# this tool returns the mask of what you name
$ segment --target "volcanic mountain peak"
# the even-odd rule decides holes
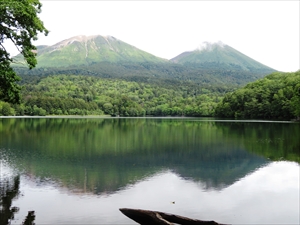
[[[150,54],[120,40],[112,36],[92,35],[94,36],[79,35],[61,41],[51,46],[37,46],[37,59],[38,63],[37,67],[64,67],[74,65],[89,65],[101,62],[109,62],[113,63],[120,62],[163,62],[167,61],[163,59]],[[21,54],[15,58],[21,60]]]
[[[52,46],[55,48],[62,48],[75,42],[86,43],[88,41],[95,39],[99,37],[105,39],[108,43],[111,40],[117,40],[116,38],[111,36],[93,35],[89,36],[83,35],[78,35],[64,40],[59,42]]]
[[[237,50],[220,41],[214,43],[208,42],[204,42],[197,47],[194,51],[189,51],[183,53],[170,60],[173,62],[186,65],[200,67],[204,69],[218,69],[223,71],[226,70],[238,70],[249,71],[264,74],[270,73],[274,71],[273,69],[266,66],[245,55]]]

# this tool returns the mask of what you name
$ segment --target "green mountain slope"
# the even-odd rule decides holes
[[[238,51],[231,47],[220,42],[216,43],[212,43],[204,42],[201,47],[193,51],[183,53],[170,60],[173,62],[182,64],[192,66],[203,68],[212,68],[226,70],[231,70],[246,71],[261,74],[267,74],[275,71],[273,69],[258,62]]]
[[[91,75],[104,78],[118,78],[140,82],[165,82],[161,80],[172,80],[193,82],[200,85],[206,85],[230,87],[239,85],[243,85],[261,78],[275,71],[248,57],[227,45],[221,44],[206,44],[202,49],[191,52],[185,52],[170,60],[163,59],[150,54],[111,36],[78,36],[67,39],[52,46],[37,46],[37,57],[38,63],[37,68],[30,71],[26,68],[15,65],[16,72],[20,75],[55,75],[59,74],[82,75]],[[18,55],[15,60],[22,61],[21,55]]]
[[[89,65],[100,62],[119,62],[123,61],[130,62],[164,62],[165,60],[150,54],[111,36],[105,36],[98,35],[94,36],[76,36],[62,41],[52,46],[37,46],[37,59],[38,63],[37,67],[64,67],[72,65]],[[20,55],[15,59],[21,60]]]

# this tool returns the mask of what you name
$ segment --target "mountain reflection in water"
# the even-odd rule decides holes
[[[21,191],[25,195],[16,201],[21,209],[19,215],[25,217],[28,211],[35,210],[37,223],[72,223],[132,224],[132,222],[119,213],[118,208],[127,207],[163,211],[205,220],[213,220],[226,223],[248,223],[247,219],[254,222],[253,214],[246,215],[246,210],[259,214],[255,223],[262,222],[297,221],[295,209],[299,209],[299,204],[295,203],[296,192],[299,188],[293,179],[299,174],[299,164],[286,162],[271,163],[270,159],[275,160],[283,158],[298,162],[300,145],[296,135],[300,133],[298,124],[205,121],[194,119],[28,119],[0,119],[0,133],[1,137],[0,150],[1,159],[5,159],[8,165],[21,173]],[[263,210],[272,201],[277,208],[272,211],[281,211],[271,220],[265,217],[272,212],[270,210],[263,215],[257,209]],[[276,189],[273,180],[290,180],[282,184],[276,183]],[[281,206],[289,204],[288,211]],[[278,167],[284,168],[278,171]],[[47,202],[47,207],[43,206]]]
[[[22,176],[21,180],[22,186],[19,190],[25,195],[14,202],[20,209],[17,219],[25,217],[28,210],[35,209],[37,213],[36,224],[135,224],[117,210],[124,207],[156,210],[204,220],[213,220],[224,223],[243,224],[299,224],[299,180],[299,164],[287,162],[275,162],[258,169],[232,185],[220,190],[207,189],[203,188],[203,183],[185,180],[171,171],[166,170],[148,177],[113,193],[97,195],[86,193],[75,193],[52,182],[48,183]]]

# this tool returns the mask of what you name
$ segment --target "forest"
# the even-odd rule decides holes
[[[143,82],[147,83],[164,82],[168,80],[176,81],[191,82],[203,85],[221,85],[226,88],[240,85],[244,85],[250,82],[257,80],[274,71],[275,70],[267,70],[257,71],[253,70],[249,71],[240,69],[233,66],[230,67],[221,63],[210,63],[200,64],[200,65],[191,63],[183,65],[178,63],[166,62],[161,63],[145,62],[138,63],[136,62],[126,62],[123,61],[119,62],[96,62],[89,65],[74,65],[62,67],[40,67],[29,70],[24,67],[15,65],[14,69],[19,76],[38,76],[61,75],[84,75],[93,76],[101,78],[114,78],[123,79],[129,81]]]
[[[99,115],[122,116],[211,116],[217,103],[219,102],[226,89],[219,87],[205,87],[189,82],[170,81],[170,83],[159,84],[128,81],[115,78],[102,78],[91,76],[69,75],[55,75],[43,77],[31,76],[23,85],[22,92],[22,103],[17,105],[12,105],[2,102],[0,105],[2,115],[37,115],[41,116],[48,115]]]
[[[177,79],[154,79],[150,81],[141,79],[137,81],[118,78],[106,78],[90,75],[22,75],[21,104],[11,104],[0,101],[0,115],[6,116],[13,115],[21,116],[26,115],[35,116],[58,115],[97,115],[120,116],[171,116],[212,117],[244,119],[282,119],[287,120],[300,118],[300,71],[291,73],[274,72],[266,77],[250,83],[240,89],[235,86],[224,86],[220,84],[206,84],[189,81],[181,81]]]
[[[289,73],[275,72],[269,75],[264,78],[248,84],[244,87],[237,90],[231,93],[227,93],[215,109],[215,116],[229,118],[235,118],[239,119],[243,118],[250,119],[282,119],[286,120],[295,119],[300,117],[300,71]]]

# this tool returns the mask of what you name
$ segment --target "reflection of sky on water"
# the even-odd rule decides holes
[[[204,189],[201,183],[186,180],[167,170],[138,182],[110,195],[73,194],[65,189],[61,189],[51,183],[38,186],[35,180],[30,180],[23,176],[21,180],[21,192],[24,196],[13,202],[13,206],[20,206],[20,211],[16,216],[15,224],[20,224],[22,219],[26,216],[28,210],[36,210],[36,224],[131,224],[135,224],[119,212],[118,208],[139,208],[167,212],[204,220],[213,220],[224,223],[245,224],[299,224],[299,164],[288,162],[274,162],[250,174],[221,191]]]

